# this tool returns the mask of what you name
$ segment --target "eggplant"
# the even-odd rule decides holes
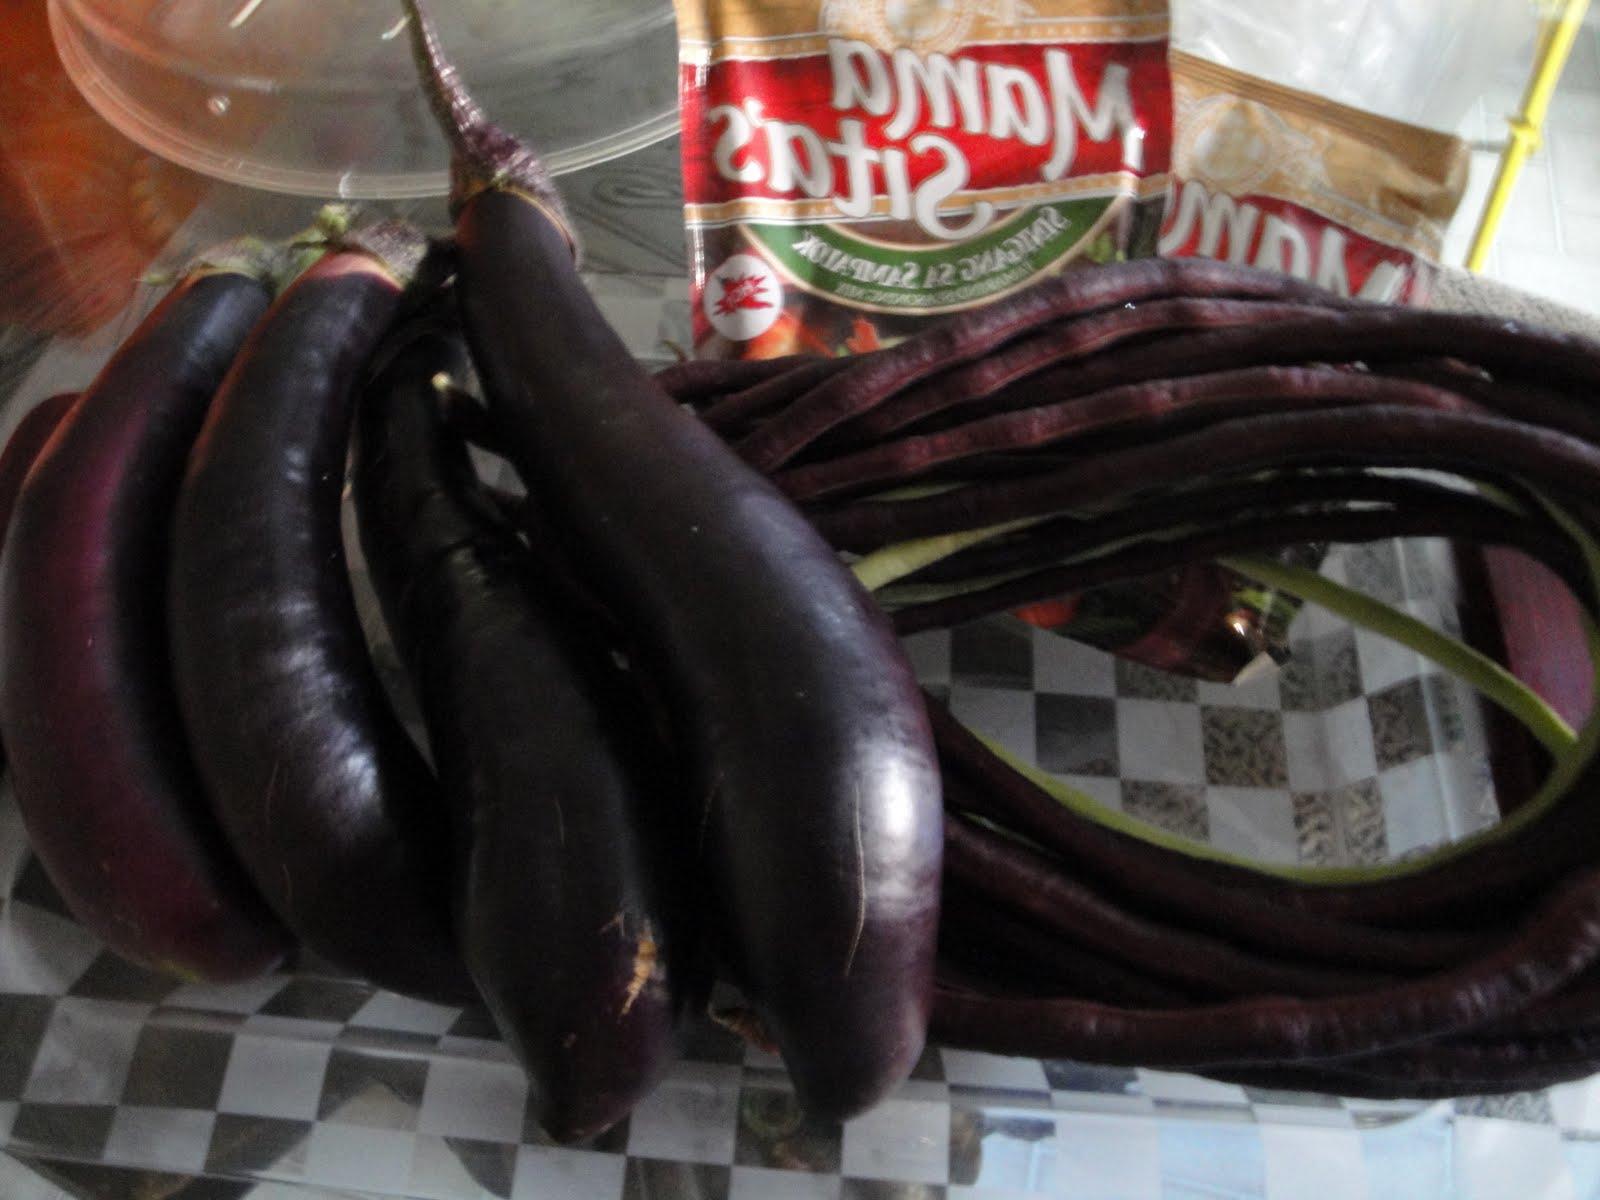
[[[400,306],[409,265],[353,246],[326,254],[282,293],[242,351],[200,432],[177,501],[169,587],[172,654],[179,702],[200,772],[229,839],[267,902],[304,944],[327,961],[395,991],[453,1003],[475,995],[455,947],[448,914],[448,821],[432,771],[389,707],[359,623],[342,542],[341,499],[357,379]],[[402,231],[390,230],[395,255],[421,254]]]
[[[18,494],[0,566],[0,724],[30,845],[75,917],[131,962],[188,978],[234,980],[266,972],[280,961],[292,943],[224,841],[196,776],[174,696],[167,656],[165,589],[169,526],[187,454],[226,369],[271,300],[270,286],[251,272],[202,268],[181,281],[123,344],[45,445]]]
[[[942,839],[939,775],[926,714],[910,668],[886,618],[793,505],[664,392],[635,361],[596,307],[574,267],[574,242],[543,168],[525,145],[490,124],[462,89],[419,5],[408,0],[414,44],[438,116],[452,145],[457,278],[465,326],[493,418],[509,456],[600,600],[637,633],[649,668],[661,682],[693,789],[686,820],[716,909],[721,954],[779,1044],[803,1106],[818,1116],[845,1117],[867,1108],[908,1076],[924,1045],[935,955]]]
[[[50,397],[36,405],[21,417],[0,454],[0,550],[3,550],[5,533],[27,474],[49,439],[79,398],[79,393],[61,393]],[[0,766],[4,765],[3,746],[0,746]]]
[[[455,916],[462,955],[502,1035],[529,1072],[534,1116],[552,1138],[564,1142],[590,1138],[620,1120],[658,1079],[674,1055],[674,1031],[688,992],[679,935],[685,914],[672,902],[667,844],[676,779],[651,738],[632,683],[591,627],[563,598],[561,586],[479,494],[465,446],[445,429],[435,379],[465,380],[471,372],[461,335],[432,320],[395,336],[389,359],[367,388],[359,413],[354,489],[362,545],[390,628],[419,694],[440,783],[457,818]]]
[[[79,393],[60,393],[41,401],[21,417],[0,454],[0,547],[27,474],[53,434],[79,399]]]

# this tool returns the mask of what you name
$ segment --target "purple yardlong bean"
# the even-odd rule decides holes
[[[1054,473],[901,501],[868,501],[813,515],[814,522],[833,545],[854,548],[986,526],[1025,517],[1043,516],[1088,503],[1105,503],[1157,488],[1164,482],[1194,477],[1200,464],[1211,474],[1280,468],[1290,465],[1373,465],[1457,470],[1465,476],[1532,473],[1548,489],[1584,496],[1600,485],[1600,449],[1570,436],[1500,418],[1374,405],[1329,411],[1290,412],[1221,422],[1198,432],[1073,464]]]
[[[1600,1034],[1590,1029],[1490,1043],[1475,1043],[1465,1034],[1329,1063],[1354,1070],[1371,1079],[1389,1079],[1405,1085],[1454,1084],[1459,1091],[1474,1090],[1508,1076],[1515,1079],[1539,1078],[1544,1086],[1593,1073],[1593,1065],[1600,1053]]]
[[[809,357],[784,373],[756,381],[703,410],[700,415],[703,421],[721,436],[731,440],[755,427],[752,423],[783,409],[812,388],[851,367],[856,360],[845,357],[825,358]]]
[[[1539,1090],[1590,1073],[1577,1069],[1566,1072],[1508,1072],[1473,1082],[1447,1082],[1397,1079],[1383,1068],[1381,1058],[1373,1069],[1365,1069],[1373,1056],[1335,1061],[1238,1067],[1211,1066],[1197,1072],[1221,1083],[1237,1083],[1248,1088],[1276,1088],[1291,1091],[1322,1091],[1340,1096],[1357,1096],[1368,1099],[1437,1099]]]
[[[854,360],[851,366],[810,391],[736,447],[744,459],[758,470],[771,471],[821,434],[871,407],[890,395],[949,366],[973,360],[1042,323],[1114,306],[1180,294],[1234,299],[1256,297],[1333,303],[1326,293],[1283,277],[1205,260],[1148,260],[1132,263],[1116,272],[1070,272],[999,303],[970,311],[887,350]]]
[[[1446,513],[1400,509],[1364,509],[1348,511],[1274,515],[1167,541],[1149,541],[1078,563],[1060,564],[940,599],[894,610],[895,629],[904,635],[972,620],[1090,587],[1153,575],[1182,562],[1204,562],[1228,554],[1263,551],[1294,544],[1328,542],[1371,542],[1406,536],[1452,536],[1520,547],[1514,525],[1489,513]]]
[[[1402,973],[1435,968],[1462,960],[1483,947],[1488,931],[1462,933],[1424,929],[1388,930],[1292,907],[1273,894],[1247,888],[1192,870],[1193,860],[1075,814],[1004,764],[938,703],[930,700],[929,709],[944,769],[951,810],[970,812],[1020,833],[1054,854],[1064,870],[1089,880],[1133,910],[1158,917],[1185,918],[1192,926],[1260,950],[1281,952],[1321,964]]]
[[[1144,341],[1136,354],[1115,348],[1082,360],[1052,365],[988,393],[966,389],[949,373],[894,396],[838,432],[842,447],[870,445],[903,428],[931,429],[1037,405],[1041,396],[1057,400],[1129,384],[1253,366],[1312,362],[1358,364],[1396,378],[1415,378],[1483,398],[1472,384],[1487,374],[1482,367],[1455,356],[1487,339],[1518,339],[1517,347],[1492,349],[1483,357],[1517,386],[1509,390],[1503,377],[1492,391],[1504,405],[1506,391],[1537,392],[1547,398],[1543,410],[1533,409],[1532,401],[1515,411],[1550,414],[1553,402],[1564,396],[1571,402],[1563,427],[1581,434],[1594,423],[1586,414],[1586,395],[1593,391],[1594,365],[1585,361],[1591,345],[1570,335],[1549,334],[1495,319],[1409,312],[1397,317],[1384,308],[1318,311],[1288,322],[1178,332]],[[1560,385],[1569,378],[1573,385],[1564,393]]]
[[[679,403],[699,404],[742,391],[771,378],[788,376],[798,367],[820,360],[810,355],[789,355],[769,359],[731,360],[688,359],[656,371],[654,378],[657,385]]]
[[[1072,385],[1073,368],[1110,363],[1135,378],[1115,379],[1108,387],[1195,374],[1180,361],[1154,375],[1141,373],[1136,364],[1148,354],[1161,354],[1167,344],[1201,335],[1203,331],[1257,330],[1283,322],[1328,320],[1339,311],[1305,303],[1265,299],[1251,300],[1200,299],[1182,296],[1111,308],[1049,326],[984,357],[943,372],[895,394],[854,419],[837,432],[840,442],[873,444],[897,432],[949,411],[967,412],[981,405],[984,412],[1004,411],[1029,405],[983,403],[1013,386],[1023,386],[1048,369],[1063,398],[1082,393]],[[1211,369],[1255,364],[1226,361]],[[1039,393],[1054,396],[1056,389]]]
[[[1344,1097],[1384,1100],[1435,1100],[1464,1096],[1533,1091],[1566,1081],[1575,1076],[1552,1077],[1548,1075],[1505,1075],[1495,1079],[1475,1081],[1471,1086],[1436,1082],[1402,1081],[1358,1069],[1359,1058],[1348,1062],[1230,1068],[1226,1067],[1209,1067],[1197,1073],[1217,1081],[1264,1089],[1323,1092]]]
[[[1600,969],[1591,968],[1559,993],[1544,998],[1518,1013],[1486,1024],[1464,1035],[1470,1039],[1504,1039],[1600,1029]]]
[[[1080,507],[1101,517],[1054,520],[961,553],[913,578],[953,581],[1044,564],[1054,556],[1189,526],[1169,541],[1136,540],[1096,561],[1009,585],[1063,589],[1233,550],[1293,540],[1439,533],[1515,545],[1552,564],[1582,597],[1593,590],[1576,555],[1535,505],[1523,516],[1447,486],[1332,470],[1378,464],[1455,472],[1518,492],[1524,479],[1592,525],[1600,456],[1583,396],[1600,377],[1595,346],[1490,320],[1351,307],[1253,327],[1167,334],[1122,325],[1121,353],[1083,353],[1064,366],[1046,348],[1090,344],[1084,326],[1111,330],[1129,318],[1090,307],[1075,320],[1000,332],[970,357],[952,339],[941,359],[904,350],[868,356],[777,411],[785,384],[775,377],[740,448],[768,470],[788,460],[780,480],[836,544],[851,550]],[[948,800],[1048,847],[1047,855],[953,821],[947,849],[955,961],[981,970],[936,996],[936,1035],[984,1049],[1201,1069],[1210,1074],[1364,1094],[1441,1094],[1566,1078],[1600,1058],[1600,1037],[1590,1046],[1590,963],[1600,947],[1600,878],[1586,868],[1600,842],[1600,821],[1577,799],[1596,769],[1537,825],[1416,873],[1359,885],[1307,885],[1166,851],[1071,815],[999,763],[950,753],[940,737]],[[985,996],[984,965],[1026,990],[1076,989],[1071,967],[1051,973],[1046,950],[1058,943],[1072,952],[1129,959],[1133,992],[1175,972],[1193,990],[1222,954],[1238,956],[1211,981],[1233,988],[1236,1000],[1165,1012],[1038,995]],[[1281,393],[1249,395],[1244,416],[1206,374],[1282,381],[1293,405],[1356,393],[1349,409],[1246,415]],[[954,481],[951,492],[905,501],[816,502],[847,490],[920,477]],[[1190,411],[1205,427],[1133,416],[1094,393],[1120,388],[1115,400],[1206,397]],[[1274,989],[1253,968],[1313,975]],[[1205,303],[1166,306],[1200,320],[1220,315]],[[900,611],[902,632],[935,606]],[[1000,587],[982,603],[1020,599]],[[1225,943],[1190,932],[1211,926]],[[980,945],[983,928],[1005,931]]]
[[[1218,998],[1275,993],[1318,996],[1337,995],[1369,989],[1389,980],[1377,973],[1352,969],[1333,970],[1262,957],[1239,949],[1222,940],[1138,916],[1107,902],[1084,884],[1063,875],[1043,856],[1020,844],[977,827],[957,816],[946,818],[945,865],[947,876],[1046,930],[1167,985]]]
[[[802,502],[837,491],[915,479],[932,467],[984,453],[1040,448],[1113,429],[1134,427],[1141,438],[1162,434],[1172,421],[1247,416],[1268,406],[1285,411],[1383,403],[1452,412],[1481,411],[1475,402],[1432,385],[1367,374],[1314,367],[1258,367],[1127,386],[981,419],[934,433],[895,440],[830,460],[778,472],[773,478],[791,499]]]
[[[1191,1003],[1195,997],[1185,991],[1151,979],[1149,975],[1045,932],[954,879],[945,879],[944,912],[941,922],[941,952],[946,958],[1006,979],[1016,986],[1040,994],[1071,994],[1087,999],[1145,1007],[1176,1008]]]
[[[1044,566],[1120,540],[1153,535],[1178,527],[1316,511],[1334,514],[1355,503],[1405,508],[1409,513],[1437,512],[1443,525],[1456,512],[1469,521],[1500,521],[1507,539],[1520,546],[1537,547],[1536,558],[1566,565],[1558,572],[1564,579],[1581,580],[1584,571],[1566,537],[1536,516],[1520,517],[1475,494],[1422,479],[1351,472],[1319,472],[1222,481],[1213,485],[1188,488],[1126,508],[1048,520],[960,551],[906,576],[906,582],[950,582]]]
[[[1600,957],[1600,873],[1590,869],[1543,899],[1518,932],[1477,960],[1433,975],[1351,995],[1315,998],[1256,997],[1172,1012],[1121,1008],[1066,999],[988,998],[936,989],[932,1034],[943,1044],[995,1053],[1074,1058],[1092,1062],[1184,1069],[1360,1055],[1463,1030],[1513,1012],[1561,987]]]
[[[1138,354],[1109,353],[1081,363],[1062,364],[1010,384],[983,400],[986,413],[1034,406],[1037,394],[1056,395],[1059,388],[1104,388],[1123,384],[1254,365],[1305,363],[1355,363],[1397,377],[1418,377],[1418,359],[1451,359],[1463,384],[1489,373],[1500,385],[1535,385],[1551,395],[1565,395],[1581,409],[1600,384],[1600,346],[1576,335],[1549,332],[1500,318],[1373,307],[1319,313],[1289,322],[1181,333],[1151,343]],[[1444,376],[1424,369],[1424,381],[1444,383]]]

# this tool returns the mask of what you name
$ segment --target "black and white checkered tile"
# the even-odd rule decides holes
[[[992,1200],[1029,1195],[1148,1198],[1180,1196],[1373,1197],[1600,1195],[1600,1087],[1578,1084],[1537,1095],[1433,1106],[1366,1104],[1245,1089],[1175,1075],[929,1049],[912,1078],[887,1103],[841,1126],[806,1119],[779,1064],[710,1025],[692,1031],[683,1060],[623,1125],[582,1149],[553,1147],[528,1117],[527,1085],[482,1012],[441,1007],[380,992],[302,964],[298,972],[231,986],[175,985],[119,963],[72,921],[25,846],[15,807],[5,800],[0,818],[0,1145],[62,1159],[439,1200],[698,1197],[707,1200]],[[1232,689],[1158,674],[1004,620],[912,640],[918,672],[972,725],[1114,809],[1260,860],[1368,863],[1461,835],[1493,819],[1477,706],[1414,656],[1308,610],[1294,625],[1296,659],[1287,670]],[[1329,571],[1435,621],[1449,622],[1449,565],[1438,546],[1417,543],[1336,555]]]
[[[1476,1105],[1366,1106],[1236,1088],[1172,1075],[930,1049],[914,1079],[872,1113],[839,1126],[805,1118],[777,1064],[709,1028],[700,1031],[692,1052],[622,1126],[582,1149],[551,1147],[527,1118],[527,1084],[496,1042],[472,1036],[478,1019],[379,993],[353,1012],[287,976],[250,988],[181,988],[158,1004],[10,994],[0,1009],[7,1064],[0,1131],[16,1151],[178,1173],[201,1173],[441,1200],[572,1197],[887,1197],[1126,1196],[1503,1196],[1485,1180],[1577,1183],[1600,1147],[1573,1132],[1596,1128],[1600,1097],[1573,1089]],[[272,1016],[286,993],[299,1016]],[[1531,1188],[1529,1195],[1587,1194]]]
[[[1182,835],[1256,858],[1284,862],[1374,862],[1463,836],[1495,819],[1481,719],[1474,697],[1412,652],[1308,608],[1292,626],[1294,656],[1287,668],[1235,686],[1201,683],[1126,663],[1017,623],[991,622],[916,638],[912,645],[924,677],[946,689],[957,716],[1107,805]],[[1439,625],[1452,616],[1449,564],[1443,544],[1419,542],[1335,552],[1326,571]]]

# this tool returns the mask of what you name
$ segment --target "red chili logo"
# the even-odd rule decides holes
[[[716,277],[722,288],[722,293],[715,305],[716,312],[721,315],[730,315],[740,309],[764,309],[772,307],[772,301],[764,296],[769,280],[759,275],[737,275],[730,278]]]

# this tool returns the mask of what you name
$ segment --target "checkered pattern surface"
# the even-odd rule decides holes
[[[1107,805],[1173,832],[1257,859],[1291,863],[1374,863],[1456,839],[1492,823],[1496,816],[1481,714],[1474,694],[1412,652],[1308,607],[1291,626],[1292,657],[1287,666],[1230,686],[1198,682],[1119,660],[1016,622],[989,621],[912,639],[911,647],[923,678],[948,697],[951,708],[965,722]],[[1325,572],[1437,626],[1455,630],[1454,577],[1445,543],[1419,540],[1337,549],[1323,566]]]
[[[1091,1197],[1254,1196],[1307,1198],[1590,1195],[1599,1178],[1600,1091],[1578,1085],[1542,1095],[1451,1105],[1364,1104],[1239,1088],[1168,1074],[929,1049],[910,1081],[869,1115],[840,1125],[805,1118],[779,1065],[710,1026],[693,1030],[687,1056],[622,1125],[582,1148],[552,1147],[528,1118],[526,1082],[477,1013],[425,1005],[329,978],[285,975],[240,987],[156,987],[84,946],[87,964],[61,995],[9,991],[0,1002],[5,1074],[0,1083],[0,1130],[14,1151],[182,1174],[204,1174],[436,1200],[693,1197],[714,1200],[829,1197],[838,1200],[990,1200],[1028,1195]],[[8,936],[25,905],[28,936],[71,933],[54,908],[19,900],[8,906]],[[8,974],[8,990],[31,982]]]
[[[701,1200],[993,1200],[1030,1195],[1089,1197],[1471,1197],[1600,1195],[1600,1086],[1580,1084],[1531,1095],[1434,1105],[1369,1103],[1258,1091],[1183,1076],[929,1048],[910,1081],[871,1113],[842,1125],[806,1119],[779,1064],[709,1024],[691,1031],[683,1059],[625,1123],[584,1148],[553,1147],[529,1118],[527,1083],[481,1011],[434,1006],[373,990],[304,962],[293,972],[235,986],[177,985],[120,963],[74,923],[25,845],[16,809],[5,797],[0,819],[0,1146],[70,1160],[438,1200],[697,1197]],[[966,721],[1109,805],[1166,828],[1265,860],[1371,862],[1464,834],[1493,818],[1477,705],[1410,655],[1307,610],[1294,625],[1296,660],[1287,670],[1229,689],[1139,669],[1006,620],[915,639],[909,644],[920,673]],[[1333,575],[1449,626],[1451,578],[1442,546],[1408,542],[1337,554],[1328,567]]]

